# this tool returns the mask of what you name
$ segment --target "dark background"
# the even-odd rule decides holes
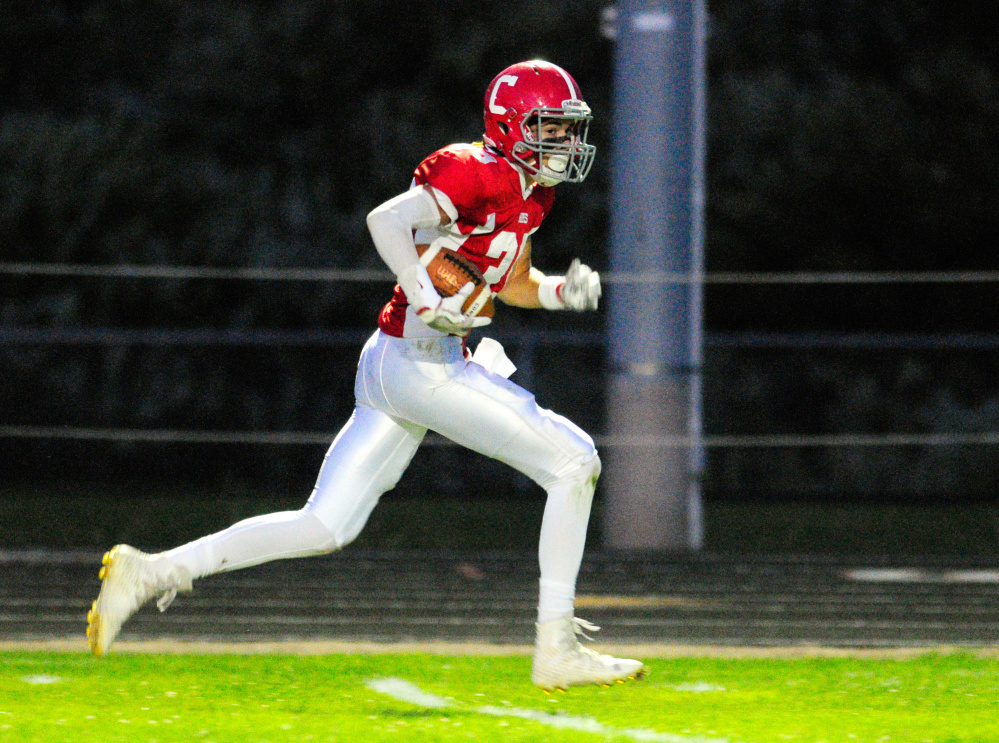
[[[481,138],[482,91],[500,68],[541,56],[572,71],[597,117],[590,134],[601,154],[586,184],[559,187],[554,212],[535,239],[535,259],[542,269],[561,272],[573,256],[606,268],[613,44],[600,33],[602,1],[444,3],[178,0],[20,1],[0,5],[0,258],[5,262],[383,269],[363,225],[368,210],[408,186],[413,167],[437,146]],[[999,7],[993,3],[718,0],[710,3],[707,271],[997,270],[999,163],[995,145],[999,111]],[[357,345],[263,345],[49,344],[10,342],[0,348],[0,424],[245,431],[336,431],[350,413]],[[705,358],[705,421],[707,434],[959,432],[999,430],[996,349],[796,349],[746,348],[710,345]],[[61,328],[370,331],[390,286],[379,284],[37,277],[0,274],[0,329]],[[989,447],[713,450],[705,484],[706,499],[970,502],[994,499],[996,453]],[[325,447],[140,444],[0,438],[0,484],[136,483],[136,492],[156,486],[245,488],[304,495],[311,486]],[[708,286],[705,311],[708,336],[752,332],[994,333],[996,285]],[[604,432],[602,347],[547,344],[533,350],[530,385],[541,401],[597,434]],[[446,495],[525,493],[530,486],[497,464],[452,448],[420,452],[400,493]],[[602,330],[602,312],[591,317],[539,315],[500,307],[496,328]],[[524,348],[510,344],[515,361],[526,362]]]

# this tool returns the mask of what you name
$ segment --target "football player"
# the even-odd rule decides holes
[[[536,481],[547,493],[539,543],[540,587],[532,681],[544,689],[611,682],[641,676],[643,663],[599,654],[581,645],[577,636],[596,627],[574,616],[575,583],[582,558],[592,499],[601,464],[591,438],[567,419],[538,406],[533,395],[508,379],[514,368],[496,342],[485,338],[471,355],[464,340],[470,329],[490,323],[490,318],[461,314],[472,283],[451,297],[440,296],[419,256],[425,246],[455,250],[477,265],[492,293],[508,305],[555,310],[596,310],[601,291],[599,275],[575,259],[564,276],[547,276],[531,265],[531,238],[551,209],[556,184],[585,180],[596,150],[586,139],[591,112],[572,76],[556,65],[534,59],[504,69],[488,86],[484,101],[485,135],[482,143],[449,145],[433,153],[418,166],[410,189],[374,209],[366,219],[376,250],[399,280],[360,356],[355,386],[356,410],[330,446],[310,498],[301,510],[259,516],[167,552],[150,555],[120,544],[104,556],[101,591],[88,616],[88,641],[94,654],[106,654],[124,622],[145,602],[156,597],[161,611],[196,578],[279,559],[323,554],[344,547],[359,534],[381,495],[397,484],[428,429],[513,467]]]

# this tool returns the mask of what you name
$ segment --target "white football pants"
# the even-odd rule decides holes
[[[369,339],[361,354],[355,386],[356,409],[329,448],[311,496],[302,510],[269,514],[244,520],[225,530],[167,552],[166,556],[189,570],[193,578],[251,566],[271,560],[322,554],[345,546],[357,537],[382,494],[395,486],[414,455],[428,428],[463,446],[506,463],[533,479],[548,492],[539,541],[539,560],[541,568],[539,622],[571,613],[577,574],[581,563],[594,488],[600,472],[600,461],[590,437],[567,419],[538,406],[531,392],[465,358],[459,337],[405,339],[391,337],[378,331]]]

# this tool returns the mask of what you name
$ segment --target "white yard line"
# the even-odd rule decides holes
[[[45,685],[58,683],[62,681],[63,679],[57,676],[47,675],[32,675],[30,676],[25,676],[20,679],[26,683],[38,685]]]
[[[606,726],[592,718],[558,713],[554,714],[540,710],[487,705],[470,710],[480,714],[498,717],[511,717],[528,720],[559,729],[568,729],[611,737],[624,737],[644,743],[729,743],[726,739],[679,735],[638,728],[623,729]],[[397,678],[367,680],[366,685],[373,690],[414,705],[434,709],[457,708],[450,700],[425,692],[410,682]]]
[[[366,685],[373,690],[390,696],[398,700],[403,701],[419,706],[431,708],[444,708],[452,706],[451,701],[423,691],[413,684],[404,680],[390,677],[390,678],[367,680]]]

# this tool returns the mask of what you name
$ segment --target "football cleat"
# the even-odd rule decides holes
[[[579,644],[577,634],[592,639],[584,633],[600,630],[596,626],[584,620],[569,615],[560,619],[537,624],[537,636],[532,668],[532,681],[544,691],[563,690],[570,686],[593,684],[607,686],[615,682],[641,678],[645,671],[644,663],[636,660],[616,658],[612,656],[598,653]]]
[[[187,570],[174,565],[165,558],[146,554],[126,545],[119,545],[104,554],[99,575],[102,585],[99,595],[88,614],[87,638],[90,649],[98,657],[108,653],[124,622],[151,598],[158,597],[157,604],[161,612],[166,610],[179,591],[191,591],[192,581]]]

